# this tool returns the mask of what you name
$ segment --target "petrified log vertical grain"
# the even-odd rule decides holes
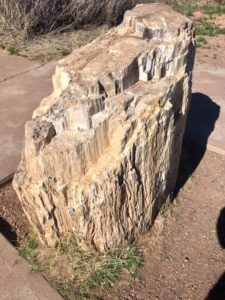
[[[81,245],[91,246],[103,251],[110,249],[126,240],[132,239],[149,230],[158,212],[163,204],[172,194],[176,179],[183,135],[190,98],[191,88],[191,74],[193,66],[195,49],[192,22],[164,5],[157,4],[141,5],[126,13],[122,24],[97,39],[90,44],[74,51],[71,55],[59,62],[53,81],[54,85],[54,93],[43,101],[34,113],[33,119],[26,124],[26,139],[24,153],[13,182],[28,218],[38,233],[41,241],[52,245],[63,233],[73,232]]]

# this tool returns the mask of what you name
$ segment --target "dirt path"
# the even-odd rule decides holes
[[[104,295],[102,295],[103,299],[144,300],[175,300],[179,299],[186,300],[225,300],[225,294],[225,207],[225,157],[207,151],[195,172],[189,179],[182,190],[178,195],[177,199],[168,212],[168,217],[160,216],[157,221],[153,231],[141,240],[140,244],[144,251],[144,259],[145,263],[141,272],[141,281],[138,283],[122,281]],[[189,159],[199,160],[203,154],[194,151],[200,151],[196,148],[192,147],[192,153],[189,152]],[[210,292],[221,276],[220,287],[217,286]]]

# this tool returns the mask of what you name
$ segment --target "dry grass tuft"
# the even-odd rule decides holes
[[[134,6],[138,2],[135,0],[105,0],[101,1],[85,0],[0,0],[0,16],[5,27],[7,29],[18,33],[24,37],[31,37],[38,34],[60,31],[60,32],[81,27],[88,24],[101,24],[106,23],[110,25],[114,25],[120,22],[123,16],[124,12]]]

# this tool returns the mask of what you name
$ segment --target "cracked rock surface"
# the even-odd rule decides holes
[[[143,4],[125,13],[123,23],[89,44],[76,50],[69,56],[59,62],[53,79],[54,93],[41,101],[40,106],[34,111],[33,119],[26,124],[26,140],[21,162],[15,175],[13,185],[21,201],[24,210],[42,242],[52,245],[64,234],[73,232],[81,246],[93,247],[101,251],[111,249],[127,240],[133,240],[150,229],[154,220],[165,201],[171,198],[176,180],[182,141],[191,94],[191,76],[194,62],[195,46],[192,22],[165,5],[157,4]]]

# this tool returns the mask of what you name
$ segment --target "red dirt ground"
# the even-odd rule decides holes
[[[20,203],[15,192],[12,188],[11,182],[0,188],[0,232],[4,235],[15,245],[28,234],[30,227],[27,219],[23,211]]]

